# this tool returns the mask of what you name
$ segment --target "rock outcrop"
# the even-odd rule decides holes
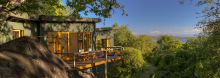
[[[8,42],[4,44],[0,45],[0,78],[69,78],[67,70],[69,66],[59,58],[51,53],[50,52],[48,49],[36,41],[38,40],[33,38],[27,37],[22,37]]]

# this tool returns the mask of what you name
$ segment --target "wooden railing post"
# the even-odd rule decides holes
[[[76,60],[75,55],[76,55],[74,51],[73,56],[74,54],[73,58],[74,62],[73,61],[74,65],[74,69],[76,66],[76,61],[75,63]]]
[[[107,51],[105,51],[105,62],[106,60],[105,67],[105,78],[107,78],[107,69],[108,57],[107,58],[108,54],[107,56]]]

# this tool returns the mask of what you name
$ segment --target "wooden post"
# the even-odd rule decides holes
[[[76,55],[74,51],[73,56],[74,54],[73,58],[74,62],[73,60],[74,65],[74,69],[76,66],[76,61],[75,63],[76,59],[75,61],[75,55]]]
[[[36,22],[37,28],[37,37],[40,42],[41,42],[41,37],[40,39],[41,33],[41,27],[40,22]]]
[[[105,62],[106,60],[105,67],[105,78],[107,78],[107,64],[108,62],[107,51],[105,51]]]
[[[92,32],[92,48],[94,52],[96,49],[96,24],[94,22],[93,27],[94,30]]]
[[[68,51],[66,52],[70,53],[70,32],[67,32],[68,38],[67,45],[67,49]]]

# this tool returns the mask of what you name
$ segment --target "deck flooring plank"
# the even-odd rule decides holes
[[[98,66],[106,63],[106,62],[105,58],[97,58],[97,59],[93,61],[91,60],[79,62],[76,62],[76,68],[81,70],[93,67],[94,66]],[[114,62],[122,59],[122,57],[118,56],[108,56],[108,60],[106,61],[110,62]],[[67,63],[72,67],[74,67],[74,63],[72,62]]]

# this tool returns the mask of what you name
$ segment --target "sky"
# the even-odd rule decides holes
[[[105,21],[102,20],[102,22],[97,24],[97,27],[103,27],[111,26],[115,23],[117,23],[120,25],[127,25],[132,32],[137,35],[146,34],[146,35],[157,36],[166,34],[176,36],[185,37],[189,37],[196,36],[200,31],[201,30],[195,28],[199,20],[200,20],[198,12],[201,12],[199,8],[195,6],[190,2],[186,2],[185,4],[181,4],[180,5],[179,0],[118,0],[121,4],[125,5],[125,9],[128,14],[128,16],[121,16],[122,12],[118,10],[114,11],[113,15],[111,18],[105,19]],[[87,16],[83,16],[86,17],[97,17],[89,13],[89,15]]]

